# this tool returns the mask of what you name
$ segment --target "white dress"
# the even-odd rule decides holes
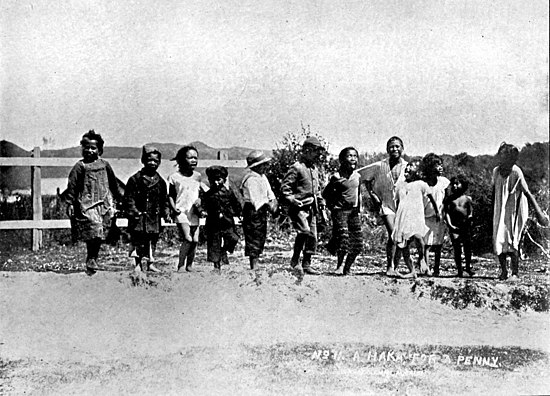
[[[527,198],[523,192],[527,187],[522,171],[518,166],[514,165],[510,173],[507,177],[503,177],[498,171],[498,166],[493,170],[493,180],[495,191],[493,226],[493,245],[495,254],[499,255],[505,253],[514,252],[518,252],[520,239],[528,217],[528,202]]]
[[[394,223],[394,229],[392,235],[392,240],[401,248],[405,247],[410,238],[414,237],[423,238],[429,230],[425,223],[423,197],[431,191],[428,184],[423,181],[418,180],[409,183],[405,182],[399,183],[396,187],[398,205]]]
[[[182,212],[176,217],[176,223],[187,224],[192,226],[199,225],[199,216],[193,204],[198,200],[200,190],[203,189],[205,191],[209,189],[206,186],[202,181],[202,177],[200,173],[194,170],[192,176],[184,176],[181,172],[177,171],[168,177],[168,184],[174,188],[176,192],[175,206]]]
[[[444,240],[445,230],[446,228],[443,219],[443,203],[445,196],[445,191],[451,182],[446,177],[438,176],[436,185],[430,187],[430,191],[436,203],[436,204],[440,218],[440,222],[436,220],[436,214],[432,204],[426,196],[424,199],[424,212],[426,225],[429,230],[424,239],[424,243],[427,245],[442,245]]]

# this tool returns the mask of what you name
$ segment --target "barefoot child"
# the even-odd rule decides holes
[[[80,141],[83,159],[77,162],[73,167],[69,175],[67,191],[67,213],[72,220],[72,224],[75,228],[75,235],[78,239],[86,241],[87,248],[86,267],[87,273],[93,275],[99,268],[97,261],[101,244],[105,237],[115,211],[115,202],[120,202],[121,196],[115,175],[109,163],[100,157],[103,153],[104,141],[93,129],[84,135]]]
[[[360,209],[360,176],[357,171],[358,153],[354,147],[347,147],[342,150],[339,155],[340,166],[338,171],[332,175],[329,182],[323,192],[323,197],[331,213],[333,227],[329,250],[337,253],[337,264],[336,273],[348,275],[355,260],[362,250],[362,231],[359,213]]]
[[[210,185],[210,189],[203,194],[202,204],[207,214],[205,228],[207,239],[207,260],[214,263],[214,271],[219,274],[221,271],[221,262],[229,263],[227,253],[233,253],[239,238],[235,231],[234,217],[241,215],[241,209],[239,201],[233,192],[225,186],[228,175],[227,169],[222,166],[215,165],[207,168],[206,172]]]
[[[441,251],[444,239],[445,231],[445,225],[443,221],[438,221],[435,214],[438,214],[440,220],[443,216],[443,203],[447,188],[450,182],[446,177],[442,176],[443,172],[442,158],[432,152],[423,157],[421,166],[424,181],[431,187],[430,191],[437,205],[437,213],[426,196],[424,199],[424,211],[425,221],[428,231],[424,238],[425,249],[424,254],[427,270],[426,274],[431,275],[429,260],[429,255],[431,249],[434,253],[434,273],[439,274]]]
[[[520,168],[515,164],[519,155],[519,150],[514,146],[503,142],[499,148],[497,155],[498,165],[493,171],[494,197],[493,236],[493,244],[495,253],[498,257],[501,268],[499,279],[504,280],[508,279],[507,257],[510,257],[512,273],[512,278],[517,279],[519,271],[519,242],[528,217],[528,201],[534,207],[539,224],[547,226],[548,218],[542,211],[530,191]]]
[[[450,195],[445,199],[444,204],[445,219],[448,226],[454,252],[454,258],[458,272],[458,277],[463,277],[464,272],[471,278],[474,273],[471,268],[471,220],[473,216],[473,207],[471,197],[465,195],[469,184],[467,179],[463,175],[459,175],[452,178],[450,182]],[[464,257],[466,266],[463,272],[461,257],[462,255],[462,246],[464,251]],[[439,276],[439,266],[434,271],[434,276]]]
[[[404,145],[402,139],[397,136],[393,136],[387,142],[387,151],[389,158],[368,165],[358,170],[365,185],[371,199],[379,209],[379,213],[387,232],[386,254],[387,262],[387,266],[390,267],[392,258],[393,244],[391,237],[393,229],[396,212],[396,198],[395,193],[397,184],[404,181],[404,171],[407,163],[402,156],[404,149]]]
[[[424,181],[420,180],[418,169],[420,161],[408,162],[405,171],[405,182],[400,183],[397,187],[397,209],[392,237],[394,244],[392,251],[392,260],[387,272],[388,276],[398,276],[395,266],[397,259],[402,252],[408,253],[410,243],[414,240],[418,243],[418,262],[420,267],[421,273],[426,272],[427,268],[424,259],[424,244],[423,239],[428,231],[424,218],[424,209],[423,200],[426,195],[431,203],[436,214],[436,221],[440,220],[435,201],[430,192],[430,188]],[[409,269],[408,277],[416,277],[415,269],[410,259],[408,254],[403,254]]]
[[[131,237],[132,245],[136,248],[135,267],[136,271],[147,271],[160,272],[154,265],[154,254],[161,230],[161,220],[169,221],[170,215],[166,181],[156,172],[161,162],[161,152],[153,146],[143,146],[141,160],[143,168],[132,176],[127,182],[125,194],[129,219],[128,227]]]
[[[256,269],[259,257],[263,252],[267,235],[267,230],[268,212],[275,213],[277,209],[277,202],[265,173],[269,165],[270,158],[266,157],[262,151],[256,150],[250,153],[247,158],[247,162],[249,171],[244,177],[241,183],[241,190],[244,198],[243,217],[243,231],[245,239],[245,256],[249,256],[250,269]]]
[[[175,222],[179,232],[181,243],[177,271],[186,271],[191,272],[199,236],[199,220],[200,201],[199,196],[201,189],[205,189],[201,174],[195,170],[198,162],[198,152],[196,148],[192,146],[184,146],[178,150],[175,159],[179,170],[168,177],[169,193],[169,201],[172,211],[175,215]]]

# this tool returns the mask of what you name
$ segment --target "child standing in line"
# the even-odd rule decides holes
[[[424,181],[431,187],[431,193],[437,205],[436,212],[427,197],[424,197],[424,211],[425,221],[428,231],[424,238],[423,237],[425,246],[424,255],[426,263],[426,275],[433,275],[430,269],[429,258],[430,249],[434,252],[434,258],[433,273],[439,274],[441,251],[444,239],[445,231],[445,223],[439,220],[443,218],[443,203],[447,188],[450,182],[446,177],[442,176],[443,172],[442,158],[432,152],[423,157],[421,166]]]
[[[512,278],[517,280],[519,273],[519,242],[528,217],[528,200],[535,210],[538,222],[544,226],[548,225],[548,218],[542,211],[530,191],[520,168],[515,164],[519,156],[519,151],[517,147],[504,142],[500,145],[497,155],[498,165],[493,171],[494,198],[493,235],[493,244],[495,253],[498,257],[501,268],[500,280],[508,279],[507,257],[510,257],[512,273]]]
[[[290,205],[289,216],[297,233],[293,249],[293,254],[291,260],[291,266],[297,273],[299,277],[305,274],[316,275],[320,273],[311,267],[311,259],[316,250],[317,240],[317,216],[324,207],[324,201],[321,195],[321,189],[317,164],[325,151],[320,141],[315,137],[309,137],[304,140],[300,159],[290,167],[283,180],[281,187],[281,193]],[[302,265],[298,262],[303,251]]]
[[[89,275],[94,274],[99,268],[97,262],[101,244],[105,237],[112,218],[115,213],[115,203],[120,202],[122,194],[119,190],[116,177],[109,163],[100,157],[103,153],[104,141],[100,134],[92,130],[82,136],[81,145],[83,158],[74,165],[69,175],[66,197],[68,205],[67,214],[72,219],[71,223],[74,227],[75,236],[79,239],[85,241],[87,246],[86,270]]]
[[[181,243],[176,271],[182,271],[193,272],[192,267],[199,239],[200,201],[200,192],[206,188],[202,180],[201,174],[195,170],[198,163],[198,152],[196,148],[192,146],[184,146],[178,150],[176,156],[171,160],[175,160],[178,166],[178,171],[172,174],[168,178],[169,192],[169,201],[172,211],[175,215],[174,218],[180,237]]]
[[[125,194],[129,219],[128,229],[130,233],[132,244],[136,248],[135,271],[146,271],[161,272],[154,265],[154,257],[153,257],[161,230],[161,221],[163,217],[167,223],[170,219],[167,187],[166,183],[156,171],[161,163],[161,152],[153,146],[143,146],[141,160],[143,168],[128,179]]]
[[[207,260],[214,263],[214,272],[221,274],[221,261],[225,264],[229,263],[227,253],[233,253],[239,238],[235,231],[234,217],[241,215],[241,206],[235,194],[229,189],[225,185],[228,175],[226,167],[215,165],[207,168],[206,172],[210,185],[210,189],[203,194],[202,204],[207,214],[205,228],[207,236]]]
[[[436,218],[436,221],[440,221],[436,203],[430,192],[430,188],[424,181],[420,180],[419,170],[419,161],[410,161],[405,168],[405,182],[401,182],[397,187],[397,209],[392,237],[394,244],[392,251],[392,260],[387,272],[387,276],[400,276],[395,267],[398,258],[402,251],[408,251],[411,241],[414,240],[418,243],[418,261],[421,273],[425,273],[427,269],[424,257],[424,244],[423,239],[428,231],[424,218],[424,209],[423,200],[426,195],[433,206]],[[404,277],[416,277],[415,269],[409,257],[409,254],[403,254],[405,260],[410,272]]]
[[[327,248],[332,254],[337,253],[337,264],[336,273],[348,275],[355,260],[362,250],[362,233],[360,217],[360,174],[356,171],[358,160],[358,151],[353,147],[346,147],[339,154],[340,167],[338,171],[333,174],[323,192],[323,197],[331,213],[333,229],[331,239]]]
[[[262,151],[256,150],[250,153],[247,158],[247,162],[249,171],[244,177],[241,183],[241,190],[244,198],[243,217],[242,223],[245,240],[245,256],[249,256],[250,269],[256,269],[259,257],[263,252],[267,235],[267,228],[268,212],[275,213],[277,209],[277,202],[265,173],[269,165],[270,158],[266,157]]]
[[[465,194],[469,184],[467,179],[463,175],[459,175],[452,178],[450,182],[450,195],[445,198],[444,205],[445,219],[448,226],[454,252],[454,259],[456,264],[459,277],[463,277],[464,273],[471,278],[474,274],[471,268],[471,222],[473,215],[473,207],[471,197]],[[464,251],[464,257],[466,266],[464,272],[462,265],[462,246]],[[434,276],[439,276],[439,271],[434,271]]]

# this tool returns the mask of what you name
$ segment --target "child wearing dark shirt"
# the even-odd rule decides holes
[[[339,153],[340,169],[332,175],[329,182],[323,192],[323,197],[331,213],[333,229],[331,239],[327,248],[331,254],[337,254],[337,267],[336,272],[347,276],[357,256],[362,251],[362,233],[359,213],[360,207],[360,175],[356,170],[358,159],[358,151],[352,147],[347,147]],[[342,268],[345,258],[345,264]]]
[[[227,253],[233,253],[239,238],[235,231],[234,217],[241,215],[241,207],[237,198],[233,192],[225,186],[228,174],[227,169],[222,166],[214,165],[206,169],[206,173],[210,184],[210,189],[204,193],[202,200],[202,205],[207,214],[206,218],[205,229],[207,237],[207,260],[214,263],[214,271],[219,274],[221,271],[221,262],[228,263]]]
[[[161,231],[161,220],[169,221],[170,215],[166,183],[157,172],[161,159],[161,152],[153,146],[143,146],[141,161],[143,165],[142,169],[130,177],[126,186],[125,195],[129,220],[128,229],[130,233],[132,245],[136,248],[135,266],[136,270],[160,272],[155,266],[153,254]]]

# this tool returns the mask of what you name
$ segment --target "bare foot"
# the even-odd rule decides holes
[[[416,279],[417,277],[417,273],[415,271],[411,271],[413,272],[410,272],[401,276],[404,278],[407,279]]]
[[[152,272],[159,273],[161,272],[161,270],[157,268],[152,264],[150,264],[148,270]]]
[[[393,269],[388,269],[386,273],[387,276],[390,277],[399,277],[400,275],[400,273],[399,273]]]

